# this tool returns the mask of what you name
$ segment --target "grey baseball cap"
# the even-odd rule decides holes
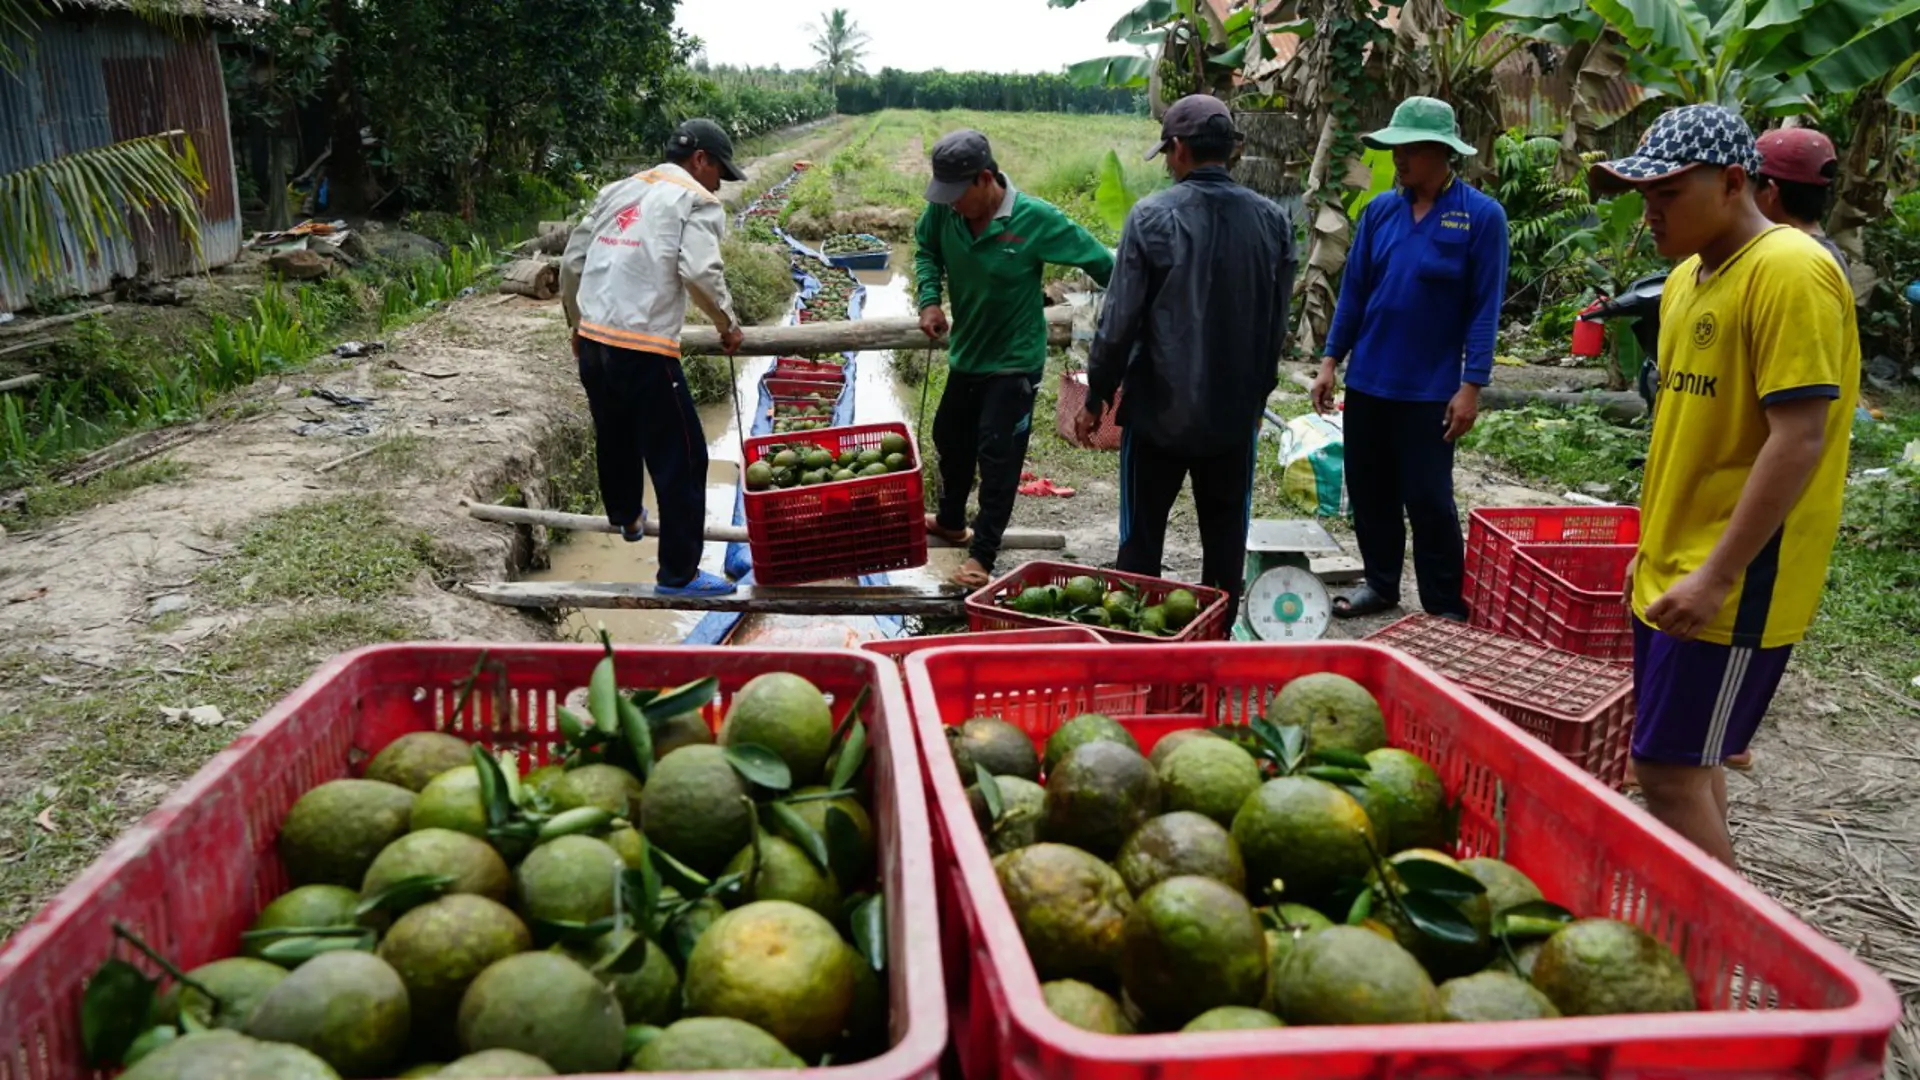
[[[1226,104],[1219,99],[1207,94],[1194,94],[1182,98],[1173,104],[1163,118],[1160,141],[1145,156],[1149,160],[1168,150],[1173,139],[1209,135],[1239,139],[1241,134],[1234,128],[1231,113]]]
[[[734,149],[730,138],[722,127],[711,119],[697,118],[684,121],[675,129],[669,144],[676,149],[689,151],[704,150],[720,165],[722,180],[739,182],[747,179],[732,161]]]
[[[931,158],[933,176],[926,189],[925,198],[930,203],[950,205],[959,199],[984,170],[998,170],[987,136],[977,130],[963,129],[942,136],[933,147]]]

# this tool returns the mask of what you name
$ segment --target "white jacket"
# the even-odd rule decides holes
[[[678,166],[664,164],[603,187],[589,213],[571,233],[562,264],[562,297],[567,316],[580,335],[611,346],[678,356],[689,294],[722,332],[738,323],[723,273],[720,247],[726,218],[721,202]]]

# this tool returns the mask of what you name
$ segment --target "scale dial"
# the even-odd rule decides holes
[[[1245,600],[1247,621],[1257,637],[1266,642],[1293,642],[1317,640],[1325,635],[1331,616],[1331,599],[1322,582],[1306,568],[1283,564],[1264,571],[1252,583]]]

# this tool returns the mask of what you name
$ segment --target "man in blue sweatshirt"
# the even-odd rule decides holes
[[[1454,155],[1472,155],[1476,150],[1460,138],[1452,106],[1431,98],[1411,97],[1396,108],[1390,126],[1364,137],[1368,148],[1392,151],[1398,189],[1367,204],[1356,231],[1312,399],[1316,412],[1332,412],[1337,367],[1348,360],[1344,422],[1345,478],[1365,574],[1362,586],[1334,602],[1334,616],[1351,619],[1399,606],[1408,521],[1411,525],[1420,604],[1427,613],[1464,622],[1469,614],[1463,598],[1464,544],[1453,492],[1453,446],[1476,422],[1480,389],[1490,382],[1498,319],[1508,269],[1508,225],[1500,203],[1463,182],[1453,172]]]

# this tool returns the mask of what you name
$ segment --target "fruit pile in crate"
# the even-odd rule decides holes
[[[766,378],[764,383],[771,401],[772,428],[775,434],[784,434],[792,431],[815,430],[831,426],[832,417],[845,384],[819,380]]]
[[[822,253],[829,255],[843,255],[888,252],[889,246],[885,240],[869,234],[836,234],[828,238],[823,244]]]
[[[974,593],[966,602],[971,630],[984,631],[1073,624],[1094,628],[1110,640],[1205,640],[1225,637],[1225,592],[1216,589],[1072,564],[1037,561],[1028,563]]]
[[[791,585],[912,568],[926,563],[926,533],[920,458],[904,424],[891,423],[835,427],[751,438],[746,441],[744,511],[756,582],[765,585]]]
[[[1293,679],[1251,725],[1190,729],[1161,738],[1148,757],[1128,729],[1104,714],[1083,714],[1058,727],[1038,754],[1026,732],[1002,720],[978,717],[950,730],[950,746],[1009,903],[1057,1016],[1082,1029],[1113,1034],[1339,1024],[1520,1020],[1572,1015],[1691,1010],[1696,1005],[1687,969],[1665,945],[1628,923],[1575,919],[1515,867],[1494,858],[1453,859],[1445,789],[1431,765],[1413,752],[1387,747],[1380,706],[1364,687],[1342,675],[1323,673]]]
[[[818,322],[836,322],[848,320],[851,297],[860,286],[855,278],[845,270],[816,268],[815,272],[820,284],[814,293],[803,300],[798,321],[803,324]]]
[[[882,703],[829,657],[837,703],[804,675],[773,669],[731,684],[716,733],[722,679],[711,676],[669,689],[619,689],[615,652],[602,633],[605,654],[592,669],[578,713],[558,706],[551,762],[521,772],[531,760],[440,731],[414,731],[387,742],[357,779],[331,779],[300,794],[279,824],[275,845],[290,888],[270,900],[239,937],[237,954],[179,969],[116,921],[112,930],[174,976],[164,984],[123,959],[111,959],[88,980],[80,1024],[89,1068],[128,1066],[127,1080],[230,1076],[317,1080],[340,1077],[509,1076],[808,1067],[868,1060],[888,1052],[887,930],[882,885],[875,822],[883,817],[897,859],[899,809],[876,803],[870,745],[885,753],[890,737],[867,732]],[[506,687],[512,675],[482,652],[452,712],[465,713],[476,681]],[[910,758],[885,763],[882,794],[922,783]],[[517,708],[504,694],[491,702],[496,720]],[[219,889],[187,906],[217,912]]]
[[[835,356],[822,359],[789,356],[777,357],[768,377],[774,379],[812,380],[844,385],[845,380],[844,360]]]
[[[753,463],[746,468],[745,477],[748,490],[757,492],[848,481],[863,477],[875,477],[907,471],[912,467],[911,445],[904,435],[887,432],[875,445],[862,448],[856,445],[845,446],[836,454],[820,443],[806,442],[794,444],[768,443],[758,448]],[[827,428],[822,422],[818,428],[802,428],[797,430],[817,430]]]
[[[935,850],[955,1042],[964,1075],[1067,1080],[1144,1080],[1159,1075],[1352,1078],[1399,1075],[1585,1075],[1597,1060],[1623,1075],[1875,1075],[1900,1006],[1886,982],[1753,888],[1425,670],[1389,650],[1357,643],[1280,646],[1204,644],[942,649],[910,654],[904,662],[936,812]],[[1098,703],[1124,690],[1149,708],[1116,712]]]

